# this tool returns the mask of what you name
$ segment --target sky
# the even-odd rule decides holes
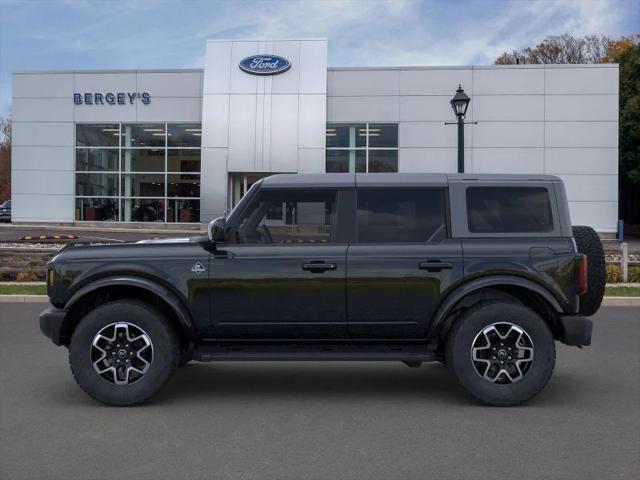
[[[491,64],[500,53],[534,45],[548,35],[567,33],[576,35],[603,34],[613,38],[640,32],[640,0],[303,0],[297,1],[205,0],[0,0],[0,116],[7,116],[11,105],[11,72],[18,71],[134,68],[203,68],[206,38],[327,38],[329,42],[329,66],[382,66]]]

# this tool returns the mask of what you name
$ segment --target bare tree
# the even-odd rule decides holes
[[[529,47],[504,53],[496,59],[495,63],[504,65],[513,64],[580,64],[599,63],[606,55],[610,39],[603,35],[591,35],[583,37],[577,37],[567,34],[556,36],[548,36],[543,41],[533,48]]]

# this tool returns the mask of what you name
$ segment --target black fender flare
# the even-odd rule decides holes
[[[66,303],[64,309],[68,312],[81,298],[94,291],[103,288],[113,286],[130,286],[144,289],[157,296],[169,306],[175,315],[184,333],[187,337],[195,337],[195,330],[191,316],[189,312],[183,303],[174,292],[157,282],[149,279],[135,276],[124,275],[101,278],[82,287],[72,295]]]
[[[440,332],[448,330],[447,317],[451,311],[463,298],[472,293],[481,289],[494,286],[502,286],[507,285],[521,287],[539,295],[560,315],[563,311],[562,307],[556,297],[546,289],[533,281],[525,278],[513,275],[500,275],[495,276],[479,278],[463,284],[453,291],[448,294],[438,307],[429,328],[428,335],[429,338],[438,336]]]

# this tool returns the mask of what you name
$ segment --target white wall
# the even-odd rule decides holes
[[[227,207],[227,172],[324,172],[324,134],[326,115],[327,40],[288,40],[268,41],[246,40],[209,40],[207,44],[203,92],[203,139],[202,172],[207,181],[202,184],[202,221],[224,214]],[[278,75],[260,76],[248,74],[238,67],[242,59],[255,54],[275,54],[287,58],[291,64],[290,69]]]
[[[73,222],[75,215],[74,195],[75,141],[74,123],[79,122],[171,122],[184,121],[201,122],[203,70],[159,71],[134,71],[14,73],[13,77],[12,220],[18,222]],[[134,104],[118,105],[74,105],[73,93],[150,92],[152,101],[146,106],[137,100]]]
[[[478,124],[465,126],[465,171],[479,173],[546,173],[560,176],[566,184],[573,224],[589,224],[601,232],[615,232],[617,227],[618,189],[618,65],[528,65],[513,66],[382,68],[332,68],[328,74],[327,118],[329,122],[353,122],[374,121],[399,123],[399,171],[404,172],[455,172],[457,168],[457,127],[443,122],[455,120],[449,102],[458,84],[462,84],[471,101],[466,120]]]

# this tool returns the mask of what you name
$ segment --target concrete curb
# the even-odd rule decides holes
[[[5,295],[0,295],[0,303],[49,303],[48,296],[44,295],[21,295],[17,294],[15,295],[7,294]]]
[[[602,305],[607,306],[636,306],[640,307],[640,297],[617,297],[614,296],[610,297],[604,297]]]
[[[48,303],[48,297],[45,295],[0,295],[0,303]],[[640,307],[640,297],[604,297],[602,305],[605,306],[636,306]]]

